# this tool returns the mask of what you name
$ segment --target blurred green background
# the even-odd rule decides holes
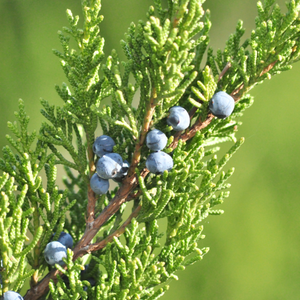
[[[225,215],[208,218],[204,225],[205,240],[201,241],[200,247],[209,246],[211,250],[202,261],[179,273],[179,281],[170,281],[170,289],[163,299],[239,300],[258,299],[256,300],[300,299],[300,245],[299,222],[300,200],[300,140],[299,136],[300,120],[299,116],[300,106],[300,64],[295,64],[292,70],[276,76],[251,90],[256,101],[242,119],[244,125],[239,129],[238,136],[246,137],[246,142],[230,162],[230,166],[235,166],[236,172],[230,181],[232,185],[230,198],[219,208],[225,209]],[[0,0],[0,126],[1,130],[0,139],[1,148],[6,144],[5,135],[8,131],[6,125],[8,120],[13,121],[18,98],[25,100],[26,109],[31,117],[30,130],[38,129],[42,119],[39,113],[41,106],[39,100],[41,96],[54,104],[62,103],[54,90],[54,86],[66,80],[60,66],[59,59],[52,54],[51,48],[61,49],[56,31],[67,25],[65,11],[68,7],[76,14],[81,15],[80,0]],[[256,15],[256,0],[208,0],[203,6],[211,10],[212,16],[211,44],[215,49],[222,48],[230,33],[234,31],[238,19],[243,19],[247,38],[254,27],[254,19]],[[120,51],[119,42],[131,21],[145,20],[145,13],[152,0],[102,0],[103,12],[105,18],[101,28],[102,34],[106,39],[105,51],[108,56],[113,47]],[[284,1],[278,1],[284,11]],[[227,149],[231,146],[226,144]]]

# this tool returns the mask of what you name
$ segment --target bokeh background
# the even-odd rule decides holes
[[[170,282],[170,289],[163,299],[228,300],[251,300],[300,299],[300,249],[299,222],[300,200],[300,138],[299,134],[300,122],[299,114],[300,108],[300,62],[289,71],[276,76],[253,89],[251,93],[255,98],[255,103],[244,115],[238,135],[246,137],[246,142],[230,162],[230,166],[235,166],[236,171],[231,180],[231,196],[222,206],[226,213],[221,216],[208,218],[204,225],[205,240],[201,241],[200,247],[209,246],[211,250],[204,259],[178,274],[180,280]],[[80,0],[0,0],[0,145],[0,149],[6,144],[5,135],[8,131],[6,125],[7,121],[15,121],[14,112],[17,108],[17,102],[20,97],[25,101],[26,109],[31,117],[30,130],[39,129],[42,118],[39,112],[41,107],[39,100],[42,97],[54,104],[62,104],[53,86],[66,80],[57,57],[52,54],[51,48],[61,49],[56,32],[68,24],[64,13],[68,7],[76,14],[81,15]],[[254,27],[254,19],[256,15],[256,0],[207,0],[203,7],[211,10],[212,17],[211,44],[215,49],[223,47],[230,33],[234,31],[238,19],[243,19],[247,38]],[[103,12],[105,18],[101,28],[102,34],[106,39],[105,51],[108,56],[113,47],[120,52],[120,40],[131,21],[145,20],[145,13],[153,0],[102,0]],[[285,12],[284,0],[277,1]],[[225,144],[225,148],[229,149],[230,144]]]

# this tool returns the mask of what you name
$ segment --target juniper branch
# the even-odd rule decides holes
[[[137,217],[140,211],[141,207],[139,206],[127,221],[122,226],[120,229],[113,233],[103,241],[97,244],[90,244],[91,241],[105,223],[109,219],[119,210],[121,205],[126,202],[128,198],[132,199],[131,194],[138,185],[137,175],[135,171],[131,174],[128,174],[124,180],[116,195],[95,220],[91,223],[89,223],[83,236],[73,250],[74,253],[73,260],[75,260],[79,257],[105,247],[106,242],[112,241],[113,237],[123,233],[125,229],[125,227],[129,225],[132,218]],[[188,132],[181,135],[179,134],[174,140],[169,147],[174,150],[178,145],[178,141],[181,140],[185,142],[193,138],[197,132],[201,131],[210,124],[214,117],[212,114],[208,114],[207,119],[203,122],[199,119],[191,128]],[[37,299],[48,290],[48,283],[59,274],[57,270],[51,272],[51,275],[48,275],[25,295],[25,300],[30,299],[35,300]],[[141,133],[139,143],[137,143],[135,155],[137,163],[139,161],[140,149],[144,142],[146,134],[149,129],[149,125],[151,121],[154,108],[154,98],[152,98],[147,115],[144,120],[143,130],[144,134]],[[140,174],[144,179],[149,172],[145,167]],[[236,98],[236,102],[240,99],[242,95]],[[228,65],[225,70],[228,71]]]
[[[158,0],[154,0],[160,18],[155,17],[154,7],[149,7],[147,23],[140,22],[138,26],[131,24],[123,46],[129,61],[124,63],[125,70],[123,76],[117,54],[114,50],[102,69],[104,74],[100,79],[99,69],[103,58],[103,40],[99,35],[98,25],[102,19],[99,15],[100,1],[83,0],[84,31],[77,29],[78,18],[67,11],[71,29],[65,28],[77,41],[80,53],[69,49],[69,38],[59,33],[64,53],[54,51],[62,60],[62,66],[74,91],[73,95],[65,84],[56,90],[65,102],[64,107],[56,109],[43,100],[44,115],[53,125],[43,124],[36,153],[32,154],[28,149],[36,134],[28,135],[25,129],[29,120],[20,106],[21,134],[15,125],[9,125],[17,137],[21,137],[25,155],[16,141],[9,137],[9,141],[22,156],[15,155],[8,146],[4,150],[4,160],[0,160],[0,168],[16,178],[19,186],[28,185],[22,209],[13,203],[13,179],[7,182],[6,189],[11,192],[2,194],[5,201],[0,210],[5,217],[9,201],[16,215],[23,212],[23,219],[18,218],[14,224],[11,216],[0,223],[3,234],[13,224],[10,238],[17,238],[13,256],[7,252],[8,243],[0,242],[4,251],[4,262],[15,260],[11,269],[14,273],[20,263],[17,286],[24,277],[32,276],[32,288],[25,294],[25,299],[37,299],[47,291],[50,280],[55,281],[58,274],[69,274],[70,280],[74,273],[72,261],[86,254],[101,250],[104,256],[108,280],[103,273],[97,284],[98,293],[108,298],[109,292],[129,298],[156,299],[162,295],[167,286],[155,291],[154,287],[170,278],[175,278],[174,272],[202,258],[208,249],[198,249],[196,241],[202,238],[200,222],[209,215],[223,213],[210,208],[220,203],[228,196],[226,181],[233,171],[221,174],[217,182],[216,176],[243,141],[236,141],[234,133],[237,122],[228,120],[219,121],[208,111],[208,102],[218,88],[229,92],[236,100],[236,109],[232,120],[251,104],[251,98],[242,96],[258,82],[289,67],[290,63],[299,59],[299,1],[292,0],[289,5],[289,13],[284,17],[278,15],[276,10],[269,13],[272,0],[266,0],[265,5],[258,3],[259,17],[250,39],[240,46],[239,41],[244,32],[240,21],[235,32],[228,40],[224,52],[218,51],[215,57],[212,49],[208,49],[206,66],[201,73],[200,63],[208,43],[207,34],[210,28],[209,13],[205,14],[204,24],[198,22],[204,13],[200,0],[168,1],[168,10],[163,10]],[[97,208],[101,212],[96,218],[96,196],[89,184],[89,179],[96,170],[92,146],[98,117],[104,133],[111,132],[120,145],[125,139],[124,156],[132,158],[128,173],[117,190],[112,191],[102,198]],[[184,132],[170,133],[169,144],[166,152],[174,151],[173,155],[176,169],[158,176],[148,176],[149,172],[143,165],[143,148],[147,133],[152,126],[162,127],[169,107],[182,103],[188,110],[193,125]],[[38,265],[43,247],[49,240],[52,230],[64,228],[65,214],[77,201],[80,208],[87,202],[86,228],[77,229],[83,235],[75,246],[73,256],[68,250],[67,273],[60,267],[52,271],[39,282]],[[67,193],[59,191],[55,184],[57,163],[62,163],[79,171],[78,180],[70,176],[72,190],[67,201]],[[155,256],[152,252],[158,245],[160,236],[157,227],[157,219],[162,217],[168,219],[167,240],[159,255]],[[230,139],[236,143],[219,162],[214,154],[218,149],[203,149]],[[40,154],[47,174],[47,193],[41,188],[41,178],[36,175],[44,166],[35,166],[36,160]],[[125,203],[133,200],[135,208],[129,218],[121,225],[120,217]],[[37,234],[31,244],[23,249],[24,232],[20,235],[22,226]],[[74,162],[67,162],[53,145],[63,146],[71,155]],[[70,299],[76,298],[83,288],[72,281],[71,285],[72,295],[64,295]],[[137,109],[132,106],[133,97],[139,87],[141,91],[140,103]],[[25,254],[36,270],[24,273]],[[101,100],[112,94],[111,107],[100,108]],[[83,143],[77,124],[82,124],[87,140],[87,148]],[[92,244],[92,240],[104,228],[104,239]],[[138,224],[135,219],[145,223],[145,235],[137,230]],[[54,153],[48,157],[40,149],[46,144]],[[45,235],[40,239],[41,231],[39,215],[44,222]],[[140,294],[138,283],[148,266]],[[82,187],[80,195],[74,196],[74,184]],[[125,247],[117,238],[124,232],[126,241]],[[77,149],[72,146],[73,129],[76,135]],[[122,278],[123,290],[118,286],[116,278]],[[135,85],[129,83],[129,74],[134,76]],[[274,14],[278,20],[272,24],[269,19]],[[194,35],[199,32],[203,34],[199,39],[193,40]],[[202,178],[200,186],[194,184],[198,178]],[[35,245],[34,257],[28,253]],[[31,213],[33,220],[32,225],[27,218]],[[51,292],[58,294],[51,282]],[[197,101],[191,98],[192,92],[198,97]],[[107,114],[107,118],[101,119],[101,114]],[[252,52],[245,50],[250,44]],[[177,182],[185,182],[183,187]],[[36,209],[30,211],[29,205]],[[197,255],[187,258],[192,253]]]

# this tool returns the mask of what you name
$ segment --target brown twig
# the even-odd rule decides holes
[[[241,85],[234,90],[231,94],[237,103],[237,101],[241,98],[241,94],[240,96],[239,93],[244,87],[244,83],[241,84]],[[276,61],[275,61],[271,63],[263,69],[257,78],[257,79],[263,75],[271,70],[275,65],[278,61],[277,59]]]
[[[85,248],[90,242],[97,233],[102,225],[113,215],[118,211],[121,205],[125,202],[127,197],[133,190],[137,185],[137,180],[135,172],[135,169],[140,161],[141,149],[144,143],[146,136],[147,132],[148,132],[155,108],[155,103],[157,96],[155,87],[154,89],[153,87],[150,100],[147,105],[146,110],[146,115],[145,115],[138,143],[136,144],[135,149],[130,167],[128,171],[128,174],[123,181],[121,186],[114,198],[109,204],[94,221],[91,227],[86,230],[84,235],[80,241],[79,241],[74,250],[74,260],[79,254],[81,248]]]
[[[142,207],[140,204],[132,213],[128,218],[122,225],[121,227],[114,232],[108,236],[103,240],[98,243],[97,243],[90,245],[90,246],[87,252],[83,251],[80,254],[84,255],[88,253],[96,251],[104,248],[108,243],[112,242],[114,237],[118,237],[124,233],[127,226],[131,223],[132,219],[137,217]]]
[[[128,202],[139,197],[142,193],[141,189],[140,191],[139,189],[137,192],[133,194],[132,192],[128,197],[127,196],[126,202]]]
[[[191,121],[194,116],[198,108],[194,106],[189,112],[190,119]]]
[[[86,227],[87,229],[92,228],[92,225],[94,220],[96,203],[96,196],[94,192],[91,188],[89,182],[88,185],[88,201],[87,208]],[[88,147],[87,151],[89,164],[89,169],[91,176],[94,174],[95,170],[94,158],[94,154],[91,141],[92,137],[89,136],[89,132],[90,131],[86,130],[87,141]]]
[[[133,191],[137,184],[137,180],[135,172],[135,169],[140,160],[141,150],[149,128],[155,108],[155,101],[157,97],[156,90],[157,89],[153,88],[150,100],[146,108],[147,112],[144,119],[140,136],[139,141],[136,145],[131,165],[128,171],[128,174],[122,183],[122,185],[115,196],[96,219],[94,219],[95,199],[94,200],[95,195],[93,191],[90,192],[90,186],[88,193],[88,204],[87,213],[88,211],[86,231],[80,241],[78,242],[73,251],[74,252],[73,259],[74,260],[81,256],[85,253],[89,252],[90,242],[105,222],[118,211],[121,205],[125,202],[127,198]],[[48,290],[48,283],[54,276],[52,272],[50,277],[46,276],[32,289],[28,290],[24,298],[26,300],[35,300]],[[94,168],[91,161],[92,153],[88,150],[90,169]],[[144,169],[141,175],[146,176],[149,171]]]
[[[146,114],[145,114],[143,123],[141,131],[139,138],[139,142],[136,144],[135,149],[130,167],[128,171],[128,175],[126,176],[131,177],[134,173],[135,175],[135,170],[140,160],[141,153],[141,149],[144,143],[147,133],[149,130],[150,125],[155,109],[155,103],[157,96],[156,90],[157,89],[153,88],[151,93],[151,97],[149,102],[147,103],[146,110]]]
[[[278,61],[279,60],[277,60],[273,62],[263,69],[259,76],[260,77],[266,73],[271,70]]]
[[[220,81],[223,77],[227,71],[228,71],[231,66],[231,62],[227,62],[227,63],[222,71],[219,75],[218,81]]]
[[[210,124],[210,123],[214,117],[211,113],[210,113],[204,122],[201,122],[201,121],[200,117],[189,130],[185,133],[181,135],[176,136],[170,146],[170,148],[171,148],[175,149],[177,146],[180,138],[182,141],[186,141],[192,138],[196,133],[196,132],[201,130]]]
[[[155,87],[153,88],[151,93],[151,97],[146,107],[146,112],[143,123],[141,131],[139,138],[139,142],[136,144],[135,149],[130,167],[128,171],[128,174],[123,181],[121,186],[113,200],[109,204],[94,221],[92,227],[87,229],[84,235],[74,249],[74,253],[75,259],[80,251],[80,249],[86,247],[97,233],[102,225],[113,215],[118,211],[121,205],[125,202],[127,197],[133,190],[137,185],[137,180],[135,170],[140,161],[141,153],[141,149],[144,143],[154,113],[155,107],[155,103],[157,96]]]
[[[39,282],[39,284],[33,287],[29,290],[27,292],[25,296],[24,297],[25,300],[36,300],[40,298],[43,294],[45,292],[49,290],[49,284],[50,280],[56,281],[57,279],[56,280],[57,275],[61,274],[60,270],[54,269],[46,275],[43,279],[43,280]]]

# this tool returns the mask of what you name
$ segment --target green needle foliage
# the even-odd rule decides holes
[[[300,58],[300,0],[292,0],[287,3],[288,12],[283,15],[274,0],[257,3],[258,15],[255,28],[248,39],[242,41],[244,31],[242,21],[238,21],[235,33],[231,34],[223,50],[215,51],[209,47],[210,12],[202,9],[203,0],[154,0],[143,21],[130,25],[121,44],[127,60],[121,62],[115,49],[108,56],[103,52],[104,40],[100,33],[100,24],[104,17],[100,15],[101,0],[82,0],[83,30],[77,26],[79,18],[67,10],[68,26],[58,33],[63,49],[53,51],[59,58],[68,82],[55,87],[63,102],[62,106],[55,106],[43,99],[41,112],[45,118],[38,132],[29,133],[27,128],[29,121],[23,101],[19,100],[19,110],[16,114],[17,122],[7,124],[14,136],[7,135],[9,146],[3,147],[3,156],[0,160],[0,213],[1,295],[9,290],[20,291],[26,282],[31,283],[24,299],[135,299],[154,300],[162,296],[168,288],[167,281],[177,278],[176,272],[202,259],[209,249],[203,246],[203,220],[210,215],[220,215],[224,211],[216,207],[229,196],[229,179],[235,169],[224,169],[227,162],[243,143],[245,138],[237,138],[236,134],[243,111],[253,104],[253,99],[247,92],[257,84],[291,67]],[[117,142],[114,150],[131,164],[128,176],[105,195],[95,196],[88,183],[95,170],[96,157],[93,152],[96,129],[100,126],[103,133],[110,136]],[[144,165],[149,152],[144,142],[147,132],[155,127],[165,132],[168,138],[167,153],[172,153],[174,168],[160,175],[150,174]],[[73,250],[68,249],[64,265],[50,268],[44,260],[43,251],[52,238],[56,241],[61,231],[70,232],[76,245]],[[214,93],[222,90],[233,96],[236,102],[232,115],[225,119],[218,119],[209,112],[208,103]],[[169,108],[178,104],[190,111],[191,125],[186,131],[176,133],[166,124]],[[64,189],[59,188],[56,179],[58,164],[65,168]],[[232,144],[226,154],[219,158],[216,154],[224,141]],[[70,48],[70,38],[76,42],[77,49]]]

